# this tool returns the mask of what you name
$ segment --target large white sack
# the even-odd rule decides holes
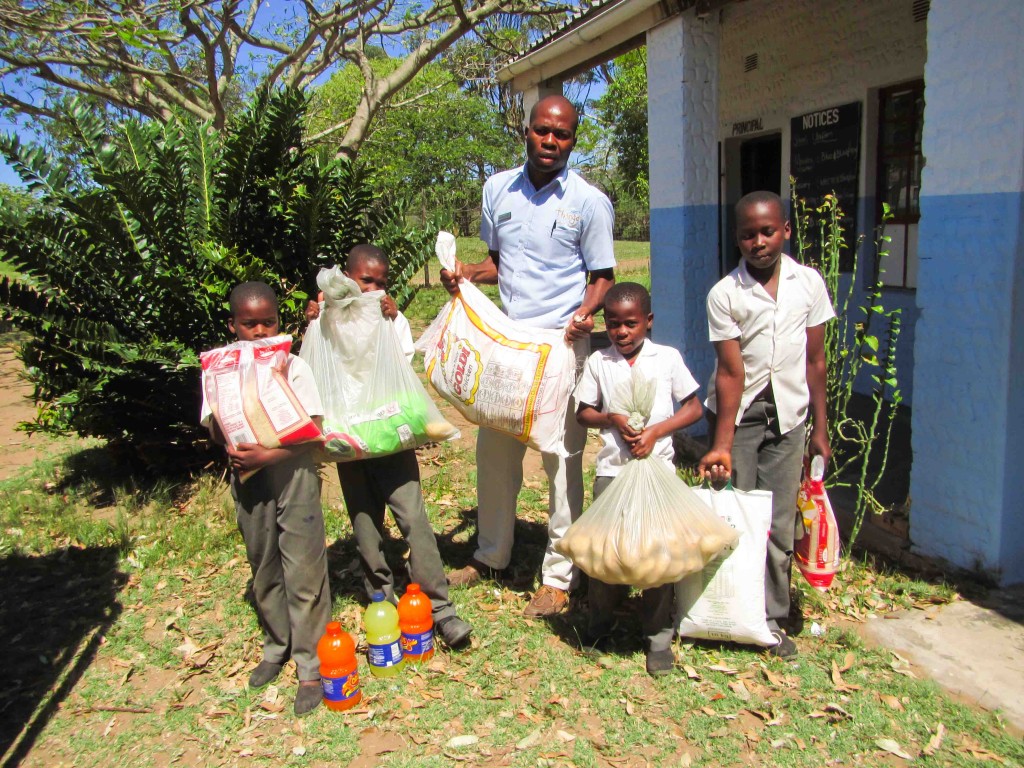
[[[565,415],[575,382],[576,362],[574,351],[564,338],[564,331],[529,327],[510,319],[474,285],[465,281],[416,343],[417,350],[423,352],[429,381],[438,393],[454,406],[472,423],[506,433],[543,452],[562,453]],[[451,271],[455,269],[455,239],[449,232],[439,232],[436,253],[443,267]]]
[[[720,640],[774,647],[779,641],[768,629],[765,614],[765,587],[764,578],[768,536],[772,512],[772,494],[767,491],[738,491],[730,488],[721,492],[698,487],[695,492],[727,523],[739,533],[738,543],[711,560],[702,570],[683,579],[676,585],[676,604],[680,635],[709,640]]]

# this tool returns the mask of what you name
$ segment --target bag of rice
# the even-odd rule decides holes
[[[428,379],[437,392],[455,407],[472,423],[506,433],[539,451],[557,453],[563,451],[564,421],[576,375],[576,358],[562,331],[524,326],[510,319],[474,285],[467,281],[460,284],[460,293],[451,298],[417,342],[416,349],[424,353]],[[435,251],[443,267],[451,271],[455,269],[455,239],[449,232],[439,232]]]

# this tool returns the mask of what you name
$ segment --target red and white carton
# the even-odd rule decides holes
[[[251,341],[239,341],[218,349],[202,352],[200,357],[204,375],[203,379],[207,401],[229,445],[233,448],[242,443],[256,443],[269,448],[322,439],[321,434],[293,392],[287,378],[291,337],[286,335]],[[253,473],[246,473],[242,480],[246,479]]]
[[[797,501],[799,521],[794,549],[794,558],[800,571],[815,589],[823,592],[831,585],[839,566],[840,552],[838,526],[823,483],[824,459],[815,455],[802,481]]]

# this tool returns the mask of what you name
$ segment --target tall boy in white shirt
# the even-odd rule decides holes
[[[653,323],[649,292],[638,283],[625,282],[612,285],[605,297],[605,322],[612,347],[592,353],[576,390],[577,419],[582,426],[601,429],[602,447],[598,454],[593,494],[595,499],[604,491],[629,460],[647,457],[663,461],[674,470],[672,436],[674,432],[698,421],[703,413],[696,393],[698,386],[676,349],[656,344],[645,338]],[[668,674],[675,664],[671,647],[674,631],[672,616],[674,584],[643,590],[642,606],[647,672],[653,676]],[[658,382],[651,414],[645,427],[638,432],[629,426],[626,415],[609,413],[611,395],[619,385],[629,381],[634,367],[647,378]],[[584,644],[594,644],[611,630],[613,609],[628,595],[629,588],[622,585],[609,585],[591,577],[589,589],[590,616]]]
[[[741,264],[712,288],[707,299],[709,334],[716,351],[716,365],[707,400],[713,431],[711,447],[699,463],[699,471],[718,483],[730,478],[739,490],[765,489],[773,493],[773,510],[766,563],[766,615],[768,627],[780,642],[769,651],[782,659],[797,655],[796,645],[779,626],[787,621],[790,607],[790,573],[796,521],[796,502],[806,439],[809,455],[822,455],[827,462],[831,454],[827,432],[825,336],[825,323],[835,316],[822,276],[814,269],[800,265],[782,251],[791,231],[782,200],[772,192],[758,191],[744,196],[736,205],[736,240],[742,256]],[[812,418],[807,439],[807,417]]]

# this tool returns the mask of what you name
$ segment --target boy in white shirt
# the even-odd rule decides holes
[[[828,460],[831,455],[827,431],[825,337],[825,323],[835,316],[822,276],[814,269],[800,265],[782,251],[791,229],[780,197],[763,191],[747,194],[736,205],[736,240],[742,256],[741,264],[713,287],[706,301],[710,338],[715,347],[717,361],[707,400],[713,432],[711,448],[700,461],[699,472],[719,483],[731,478],[739,490],[765,489],[773,493],[773,510],[766,564],[766,615],[768,627],[780,642],[769,651],[782,659],[797,655],[797,647],[779,625],[787,622],[790,608],[790,573],[796,521],[796,501],[805,446],[806,419],[811,416],[808,452]]]
[[[698,421],[702,415],[701,403],[696,396],[698,386],[676,349],[656,344],[645,338],[653,323],[649,292],[636,282],[616,283],[605,296],[605,323],[612,346],[589,356],[575,395],[577,402],[577,421],[587,427],[601,429],[602,447],[598,455],[593,496],[596,500],[629,460],[652,456],[674,469],[672,433]],[[653,677],[670,673],[675,661],[671,648],[674,631],[672,616],[674,584],[643,590],[642,605],[647,670]],[[610,399],[618,384],[629,381],[634,367],[658,384],[649,422],[640,432],[630,428],[625,415],[609,413]],[[622,585],[610,585],[591,578],[589,584],[589,620],[584,643],[590,646],[610,632],[614,608],[628,595],[629,587]]]
[[[244,541],[253,577],[252,590],[264,636],[263,659],[249,676],[249,686],[256,690],[273,682],[290,656],[295,660],[299,685],[294,704],[295,715],[305,716],[319,705],[323,696],[316,645],[330,619],[331,610],[320,480],[310,443],[271,448],[245,443],[226,449],[232,471],[230,479],[238,526]],[[276,336],[279,332],[277,298],[272,288],[264,282],[246,282],[235,287],[230,294],[229,330],[243,342]],[[316,425],[321,428],[323,409],[311,370],[301,358],[289,354],[288,381],[293,392]],[[226,441],[207,400],[204,385],[200,424],[208,427],[215,442],[225,446]],[[239,474],[261,470],[242,484]]]
[[[363,572],[364,586],[368,597],[381,590],[389,601],[396,602],[393,573],[384,553],[383,530],[385,508],[389,507],[409,549],[408,568],[411,581],[419,584],[432,603],[432,616],[436,632],[450,648],[462,648],[469,642],[472,627],[458,616],[449,598],[449,587],[422,494],[417,457],[413,448],[388,455],[338,463],[338,473],[347,510],[352,524]],[[353,246],[347,257],[344,273],[358,284],[363,292],[386,291],[388,286],[389,261],[378,247],[368,244]],[[406,357],[410,361],[415,353],[409,324],[392,297],[385,293],[381,299],[381,311],[392,323]],[[307,320],[319,316],[319,304],[310,301],[306,312]]]

